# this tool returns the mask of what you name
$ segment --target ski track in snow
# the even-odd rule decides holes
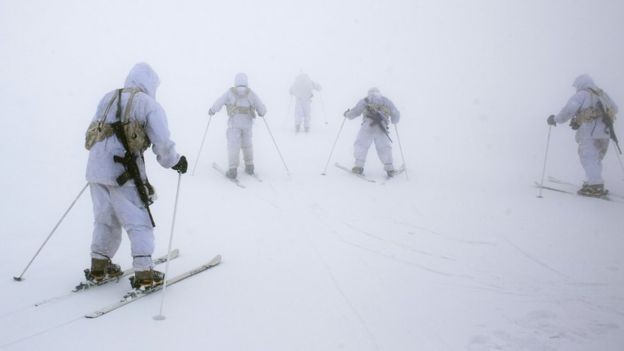
[[[84,316],[80,316],[69,320],[43,329],[29,335],[23,336],[4,344],[0,344],[0,348],[5,349],[9,348],[18,344],[29,340],[46,334],[63,327],[72,324],[81,320],[84,320]]]
[[[368,325],[368,324],[362,315],[342,288],[336,276],[325,258],[313,240],[307,226],[303,226],[303,230],[305,231],[307,241],[313,249],[316,255],[319,259],[325,271],[330,278],[333,285],[343,299],[345,303],[352,312],[354,316],[358,319],[370,341],[374,350],[380,350],[379,346],[374,334]],[[294,209],[291,209],[291,214],[301,218],[301,213],[305,213],[305,211],[299,210],[293,205]],[[288,194],[291,199],[291,203],[297,204],[292,195],[292,193],[289,189]]]
[[[529,260],[549,271],[554,273],[558,276],[566,279],[567,280],[572,280],[572,277],[556,269],[539,259],[511,241],[511,240],[504,235],[500,236],[513,248],[517,251],[523,256]]]
[[[354,225],[343,220],[343,225],[349,228],[353,231],[358,232],[379,241],[391,244],[402,249],[405,249],[420,255],[441,259],[443,260],[456,261],[456,260],[448,256],[432,254],[432,253],[417,249],[413,247],[408,244],[399,242],[389,239],[384,238],[374,234],[362,229],[358,228]]]

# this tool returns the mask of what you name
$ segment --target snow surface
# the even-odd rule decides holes
[[[532,183],[541,177],[547,133],[546,116],[557,112],[574,91],[570,84],[578,74],[589,73],[624,109],[624,53],[622,45],[624,3],[610,0],[496,1],[234,1],[222,2],[178,1],[0,1],[0,103],[3,113],[1,231],[0,280],[0,350],[129,350],[134,349],[247,350],[624,350],[624,261],[623,204],[548,192],[540,200]],[[151,296],[93,321],[81,316],[118,299],[130,286],[124,281],[34,308],[32,303],[65,293],[81,280],[89,255],[92,215],[88,193],[81,197],[19,283],[11,278],[19,275],[84,184],[84,131],[101,96],[121,84],[132,64],[148,61],[162,77],[157,97],[168,113],[171,131],[179,149],[194,166],[212,102],[230,86],[236,73],[243,70],[270,111],[266,118],[292,174],[288,176],[262,120],[255,124],[256,168],[264,182],[240,175],[247,189],[238,189],[211,168],[212,161],[226,165],[224,112],[212,119],[195,175],[183,175],[173,244],[182,255],[169,266],[171,275],[190,269],[218,253],[224,256],[222,265],[167,289],[163,322],[151,319],[159,312],[161,295]],[[409,173],[385,183],[382,168],[372,148],[365,172],[378,183],[368,184],[332,166],[337,161],[350,166],[358,121],[348,121],[342,130],[326,176],[321,176],[342,121],[342,114],[374,85],[394,101],[402,113],[399,131]],[[177,178],[174,172],[160,168],[148,151],[148,172],[160,195],[153,209],[157,224],[157,256],[167,251]],[[309,135],[293,134],[288,85],[302,69],[325,88],[313,101],[313,129]],[[583,181],[572,131],[564,125],[552,129],[547,174],[577,183]],[[605,180],[612,192],[624,194],[623,171],[612,148],[605,161]],[[131,261],[126,237],[115,261],[127,267]],[[402,163],[394,132],[396,166]],[[616,129],[624,139],[621,121]]]

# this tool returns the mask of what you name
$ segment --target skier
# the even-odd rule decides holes
[[[381,94],[378,88],[371,88],[368,92],[368,96],[360,100],[353,109],[349,109],[343,113],[345,118],[353,119],[363,114],[363,121],[354,145],[355,166],[352,168],[352,172],[358,174],[362,174],[368,151],[371,144],[374,140],[378,156],[381,161],[384,165],[384,169],[389,177],[394,176],[396,172],[393,165],[392,148],[391,141],[388,130],[388,125],[389,119],[392,124],[398,123],[400,118],[400,114],[393,103],[387,98]]]
[[[187,171],[187,162],[185,156],[180,156],[175,149],[175,144],[171,141],[165,112],[155,99],[156,90],[159,84],[159,79],[155,71],[146,63],[138,63],[130,71],[125,82],[124,88],[109,92],[101,99],[86,135],[86,148],[90,151],[86,171],[86,178],[90,186],[95,220],[91,248],[91,269],[87,273],[87,279],[98,282],[105,278],[118,276],[122,273],[118,265],[110,262],[120,246],[122,226],[125,229],[131,242],[131,250],[135,274],[132,284],[134,288],[149,288],[163,283],[164,274],[153,269],[152,254],[154,250],[153,221],[148,207],[156,195],[146,176],[143,152],[151,145],[159,163],[165,168],[171,168],[182,174]]]
[[[307,74],[302,73],[296,77],[296,78],[290,89],[290,95],[295,97],[295,130],[297,134],[300,130],[303,123],[305,133],[309,132],[311,115],[311,100],[313,96],[313,91],[321,91],[321,86],[317,83],[311,80]]]
[[[248,79],[246,73],[238,73],[235,77],[235,86],[229,89],[218,99],[215,102],[209,111],[209,115],[212,116],[221,109],[223,105],[226,105],[228,117],[228,128],[226,133],[228,150],[229,168],[225,175],[229,178],[234,179],[237,177],[237,170],[240,160],[240,150],[242,149],[245,166],[245,172],[250,175],[254,174],[253,148],[252,139],[252,132],[253,120],[256,116],[256,110],[261,118],[266,114],[266,108],[259,98],[248,86]]]
[[[552,115],[547,118],[547,123],[552,126],[571,120],[570,125],[576,132],[575,138],[579,146],[578,151],[580,162],[586,172],[586,179],[581,189],[577,190],[579,195],[599,197],[607,194],[602,176],[602,161],[608,149],[610,136],[613,132],[612,127],[618,108],[607,94],[596,86],[590,76],[583,74],[576,78],[572,86],[576,88],[576,93],[571,97],[561,111],[556,115]]]

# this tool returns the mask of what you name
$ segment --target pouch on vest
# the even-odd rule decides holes
[[[130,121],[129,115],[132,110],[134,97],[140,90],[133,88],[127,88],[122,90],[131,94],[122,117],[123,127],[128,140],[128,145],[131,152],[144,152],[151,144],[149,139],[142,124],[134,120]],[[92,122],[89,126],[86,133],[85,148],[89,151],[94,144],[106,139],[114,134],[112,127],[107,123],[105,123],[110,108],[117,98],[117,94],[115,94],[109,103],[101,119]]]
[[[226,105],[227,113],[229,117],[231,117],[237,114],[246,114],[254,118],[256,117],[255,110],[250,101],[248,97],[251,91],[248,87],[243,95],[239,95],[238,90],[234,87],[230,89],[235,98],[234,104],[230,104]],[[247,99],[249,106],[239,106],[239,102],[243,99]]]
[[[605,103],[603,96],[603,91],[599,89],[595,90],[593,89],[589,89],[586,91],[590,92],[591,103],[589,107],[578,112],[575,118],[577,123],[579,124],[592,121],[596,119],[605,117],[609,119],[612,124],[615,119],[615,114],[610,105]],[[602,104],[602,108],[598,106]]]

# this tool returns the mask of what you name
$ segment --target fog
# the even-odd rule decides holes
[[[6,229],[1,243],[15,250],[0,260],[3,274],[15,274],[83,184],[87,153],[83,147],[85,130],[103,94],[122,85],[134,63],[147,61],[161,77],[156,99],[164,107],[178,151],[195,163],[211,104],[233,84],[235,73],[246,72],[251,87],[268,107],[266,119],[293,174],[288,178],[263,122],[255,123],[256,168],[265,182],[252,183],[241,194],[211,169],[211,162],[225,164],[225,112],[213,117],[195,177],[185,177],[179,247],[188,260],[198,258],[206,251],[223,253],[225,265],[212,276],[227,289],[213,292],[224,305],[209,306],[219,317],[193,315],[192,299],[179,301],[176,329],[183,329],[179,321],[196,319],[216,329],[222,319],[229,323],[229,333],[210,336],[225,349],[409,349],[422,340],[427,349],[572,349],[616,350],[622,317],[598,309],[622,311],[622,292],[614,287],[624,263],[616,251],[622,244],[617,204],[578,202],[570,196],[535,203],[533,184],[541,175],[548,133],[546,117],[559,111],[574,92],[572,81],[585,72],[624,109],[624,50],[622,46],[624,2],[607,0],[341,1],[30,1],[0,0],[0,96],[5,136],[0,148],[2,160],[0,215]],[[18,284],[2,283],[8,301],[0,313],[5,332],[0,348],[41,347],[59,330],[75,338],[88,330],[87,324],[62,325],[71,318],[44,313],[39,325],[31,326],[29,320],[42,314],[18,314],[13,326],[6,315],[20,299],[37,301],[80,280],[91,228],[90,205],[85,197],[76,208],[74,218],[45,251],[34,276],[51,268],[61,276],[46,295],[42,279],[33,278],[29,294]],[[327,177],[320,177],[335,139],[338,144],[331,160],[351,166],[352,145],[359,123],[351,120],[340,130],[344,112],[364,96],[370,87],[377,87],[401,110],[400,134],[410,178],[372,188],[332,167]],[[308,273],[312,278],[282,270],[261,272],[282,292],[291,280],[323,308],[275,308],[287,318],[267,321],[266,311],[247,305],[230,316],[231,308],[268,296],[281,301],[246,264],[276,267],[282,262]],[[552,129],[546,173],[577,183],[583,181],[572,130],[562,124]],[[289,86],[301,71],[324,87],[313,99],[312,131],[306,140],[294,134]],[[162,253],[175,190],[174,174],[159,167],[148,151],[148,171],[161,196],[154,212],[160,224],[157,247]],[[511,334],[530,317],[550,316],[554,310],[565,327],[543,335],[537,322],[519,334],[534,341],[486,342],[476,330],[500,325]],[[605,160],[604,181],[614,193],[624,194],[623,172],[612,146]],[[74,304],[64,312],[78,314],[117,297],[123,288]],[[123,318],[147,322],[156,301],[120,315],[104,328],[114,331]],[[420,290],[423,276],[412,273],[429,264],[455,278],[452,285],[425,277],[425,291]],[[495,296],[493,306],[482,302],[492,297],[474,292],[501,284],[512,297]],[[319,334],[298,331],[291,315],[313,314],[308,326]],[[552,301],[541,296],[518,299],[514,291],[547,291],[555,285]],[[375,178],[383,174],[373,148],[366,171]],[[602,298],[591,313],[573,303],[597,295]],[[606,228],[603,232],[569,213],[588,213]],[[445,323],[455,319],[453,301],[469,310],[445,330]],[[602,289],[577,296],[569,288],[578,284]],[[433,301],[413,312],[410,295]],[[237,331],[261,338],[228,343]],[[362,269],[379,264],[376,279],[372,284]],[[577,261],[589,244],[599,245],[585,261]],[[395,167],[403,162],[394,133]],[[191,349],[206,338],[192,337],[183,346]],[[464,274],[474,277],[479,289],[460,279]],[[165,327],[148,331],[158,341]],[[376,229],[376,234],[352,229],[359,226]],[[377,212],[376,203],[386,205],[387,214]],[[356,246],[380,255],[367,257]],[[615,132],[624,136],[624,129],[618,120]],[[404,237],[404,223],[410,223],[410,236]],[[566,274],[553,274],[549,262]],[[437,315],[431,311],[441,305],[448,306]],[[208,276],[200,287],[213,287]],[[314,286],[326,288],[317,298]],[[486,339],[497,341],[496,329]],[[266,250],[276,256],[261,259]],[[598,235],[598,244],[585,234]],[[369,302],[378,297],[388,304]],[[526,260],[538,267],[523,267]]]

